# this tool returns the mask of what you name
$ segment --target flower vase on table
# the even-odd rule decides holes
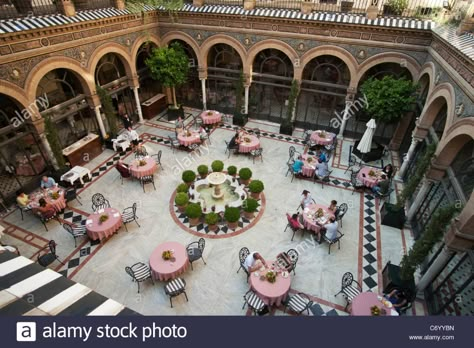
[[[271,270],[266,273],[266,280],[271,283],[275,283],[276,281],[276,275],[277,275],[276,271],[272,270]]]
[[[101,215],[99,218],[99,224],[101,224],[108,220],[109,216],[104,214],[105,215]]]
[[[375,172],[372,170],[370,170],[368,174],[370,177],[374,177],[375,176]]]
[[[140,160],[138,163],[139,167],[140,165],[141,167],[146,165],[148,163],[144,160]]]
[[[172,250],[165,250],[164,252],[163,250],[162,256],[163,260],[167,261],[171,261],[171,262],[175,261],[174,255]]]

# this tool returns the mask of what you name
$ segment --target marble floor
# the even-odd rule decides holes
[[[258,251],[267,259],[272,260],[281,252],[292,248],[299,251],[296,275],[292,276],[290,293],[304,292],[319,306],[311,310],[311,315],[348,315],[344,310],[346,303],[342,296],[333,296],[340,290],[342,274],[350,271],[362,285],[364,291],[379,291],[382,269],[388,260],[397,265],[413,240],[410,230],[399,230],[380,225],[379,201],[370,194],[353,193],[349,185],[350,175],[346,173],[352,139],[340,141],[335,155],[330,159],[331,182],[323,186],[306,179],[286,177],[289,146],[294,146],[303,153],[302,132],[296,129],[292,137],[278,135],[278,125],[250,119],[247,128],[260,128],[262,132],[263,162],[244,155],[226,155],[224,140],[229,140],[233,133],[232,126],[227,124],[215,129],[211,135],[211,144],[202,147],[198,153],[179,151],[173,152],[166,139],[174,133],[173,124],[162,120],[149,120],[136,128],[150,154],[154,154],[161,150],[163,167],[155,175],[156,190],[147,185],[146,194],[138,181],[125,180],[122,185],[119,173],[112,167],[120,157],[127,163],[134,158],[130,153],[118,154],[108,149],[85,166],[93,172],[93,179],[79,191],[81,204],[77,201],[70,202],[61,219],[69,222],[82,223],[91,212],[91,196],[99,191],[108,199],[113,207],[121,211],[137,202],[140,227],[132,223],[128,225],[128,233],[123,226],[115,235],[99,243],[80,238],[75,248],[73,239],[55,220],[48,223],[48,232],[33,216],[26,214],[23,222],[17,210],[1,218],[0,222],[5,228],[2,243],[17,245],[22,255],[35,260],[38,251],[52,238],[58,243],[57,252],[66,265],[54,263],[50,267],[67,277],[144,315],[249,315],[248,311],[242,310],[243,296],[249,288],[244,272],[235,273],[239,267],[238,252],[244,246],[253,251]],[[138,262],[148,263],[150,255],[157,245],[166,241],[176,241],[185,245],[198,239],[196,235],[178,225],[173,217],[173,205],[170,200],[181,179],[182,169],[196,169],[199,164],[209,164],[216,159],[224,161],[225,166],[250,167],[253,173],[252,178],[264,181],[266,204],[256,223],[242,232],[219,238],[206,237],[205,258],[207,265],[198,260],[194,265],[194,270],[189,269],[181,277],[186,280],[189,302],[182,296],[173,299],[174,308],[170,308],[169,299],[164,291],[164,283],[147,281],[141,284],[141,291],[137,294],[137,286],[125,272],[124,268]],[[284,232],[287,223],[285,213],[293,213],[299,204],[303,189],[308,189],[317,203],[327,205],[334,199],[349,206],[340,229],[343,234],[340,250],[334,245],[329,256],[327,244],[316,244],[310,235],[296,235],[292,243],[290,231]],[[417,300],[407,315],[424,315],[426,311],[423,303]],[[397,163],[398,158],[388,153],[383,163]],[[284,315],[282,306],[272,309],[271,315]],[[395,183],[396,191],[400,189],[399,184]]]

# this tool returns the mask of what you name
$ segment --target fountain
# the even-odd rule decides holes
[[[222,199],[224,196],[224,192],[221,192],[220,185],[222,185],[226,180],[226,175],[223,173],[219,172],[215,172],[208,175],[207,178],[209,184],[214,185],[214,192],[212,193],[212,197],[217,200]]]

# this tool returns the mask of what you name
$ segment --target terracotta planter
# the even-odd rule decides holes
[[[201,179],[205,179],[208,175],[209,174],[200,174]]]
[[[257,200],[261,199],[260,198],[261,193],[252,193],[254,192],[250,193],[251,197]]]
[[[243,213],[246,219],[250,220],[254,218],[255,217],[255,213],[253,212],[246,212],[244,211]]]
[[[251,180],[250,179],[246,180],[244,180],[240,179],[240,183],[246,186],[248,186]]]
[[[238,221],[236,222],[226,222],[229,229],[235,230],[238,226]]]
[[[185,182],[189,188],[193,183],[194,182],[192,182]]]
[[[190,226],[195,226],[199,224],[200,220],[200,218],[190,218],[189,221]]]
[[[183,205],[185,206],[177,206],[179,211],[179,212],[184,213],[187,206],[188,205]]]
[[[208,225],[209,232],[210,231],[215,232],[217,230],[218,226],[219,225],[213,224],[215,225]]]

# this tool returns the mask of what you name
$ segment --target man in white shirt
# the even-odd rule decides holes
[[[266,262],[261,255],[257,252],[251,252],[247,257],[244,262],[244,266],[246,270],[250,273],[255,271],[261,268],[263,266],[261,265],[267,266]]]
[[[320,159],[319,158],[319,162],[316,166],[316,173],[317,177],[321,178],[325,177],[328,173],[328,167],[327,162],[325,162]]]
[[[329,223],[323,226],[323,227],[325,230],[325,236],[328,240],[333,241],[336,237],[337,239],[338,224],[336,221],[335,217],[330,217],[329,221],[331,221]],[[319,234],[319,237],[318,242],[321,243],[321,234]]]
[[[139,137],[137,132],[130,127],[128,129],[128,139],[133,145],[133,147],[137,146],[139,142]]]

